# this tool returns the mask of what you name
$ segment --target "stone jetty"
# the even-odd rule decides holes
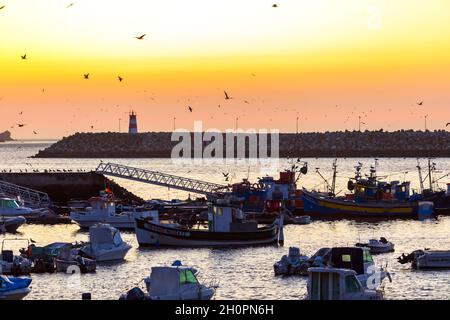
[[[403,130],[390,132],[380,131],[354,131],[293,133],[280,133],[279,138],[279,157],[404,157],[450,157],[450,132],[442,130],[436,131],[423,131]],[[171,157],[172,148],[180,142],[171,140],[172,132],[155,132],[141,133],[133,135],[125,133],[110,133],[79,133],[66,137],[35,155],[36,158],[167,158]],[[207,146],[210,142],[203,142],[203,147]],[[268,145],[270,155],[270,139]],[[246,142],[247,148],[249,143],[247,138]]]

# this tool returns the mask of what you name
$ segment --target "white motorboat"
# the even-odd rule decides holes
[[[118,212],[116,205],[116,201],[106,196],[101,197],[93,197],[89,199],[90,206],[84,209],[80,210],[71,207],[70,218],[78,224],[82,228],[88,228],[93,226],[98,223],[107,223],[116,228],[121,229],[135,229],[135,220],[138,218],[148,216],[151,211],[141,208],[134,207]]]
[[[122,240],[120,233],[117,229],[108,224],[97,224],[89,229],[89,243],[82,247],[79,251],[84,255],[99,262],[106,261],[123,260],[128,251],[131,249],[131,246]]]
[[[369,239],[368,243],[359,243],[355,244],[355,246],[362,247],[366,247],[370,249],[370,253],[373,254],[379,254],[393,252],[395,251],[394,246],[394,244],[383,237],[382,236],[379,240],[377,239]]]
[[[36,215],[35,211],[33,209],[19,205],[19,204],[16,199],[11,198],[1,197],[0,200],[0,216],[7,217],[15,217],[22,216],[26,218],[28,216],[32,216]]]
[[[0,217],[0,233],[6,233],[4,232],[14,233],[16,232],[18,228],[26,222],[25,218],[21,216],[16,216],[18,217]]]
[[[360,281],[357,276],[355,271],[350,269],[334,268],[314,267],[308,269],[309,276],[307,285],[308,299],[311,300],[379,300],[383,299],[382,291],[375,289],[367,289]]]
[[[372,289],[378,288],[386,277],[391,280],[389,272],[381,266],[377,267],[370,252],[369,248],[365,247],[335,247],[331,248],[322,248],[308,260],[303,260],[299,267],[298,267],[300,275],[305,275],[305,270],[311,267],[329,267],[354,270],[358,279],[363,286]]]
[[[412,268],[417,269],[450,269],[450,250],[433,250],[425,249],[423,250],[418,250],[414,251],[408,255],[403,254],[397,259],[401,264],[410,263]]]
[[[195,274],[196,270],[192,268],[183,266],[165,266],[163,267],[152,267],[150,277],[145,278],[145,283],[147,287],[148,295],[151,300],[210,300],[215,293],[217,286],[207,286],[200,284]]]
[[[274,269],[275,275],[308,275],[307,270],[309,267],[308,261],[310,257],[300,254],[300,249],[297,247],[290,247],[289,250],[288,255],[283,255],[280,261],[276,262],[274,265]]]
[[[0,274],[0,300],[18,300],[22,299],[31,292],[30,285],[32,281],[30,278],[24,278],[8,277]]]

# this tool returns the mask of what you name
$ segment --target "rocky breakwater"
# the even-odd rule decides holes
[[[11,132],[9,131],[5,131],[0,133],[0,142],[13,141],[12,137],[11,136]]]
[[[354,131],[294,133],[283,133],[279,135],[279,157],[286,157],[412,157],[450,157],[450,133],[442,130],[436,131],[423,131],[403,130],[392,132],[381,131]],[[180,141],[171,141],[171,132],[150,132],[133,135],[125,133],[78,133],[59,141],[46,149],[39,152],[35,157],[40,158],[169,158],[173,149]],[[246,139],[245,144],[247,149],[251,139]],[[267,144],[270,154],[271,146],[270,138]],[[202,142],[204,148],[211,142]],[[224,148],[227,140],[223,138]],[[194,139],[191,134],[192,148]],[[190,154],[194,154],[193,149]]]

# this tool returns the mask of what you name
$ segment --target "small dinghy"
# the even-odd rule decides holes
[[[435,269],[450,269],[450,250],[433,250],[425,249],[423,250],[416,250],[411,253],[407,255],[403,254],[397,258],[398,262],[402,264],[411,263],[411,267],[414,269],[420,269],[424,270]]]
[[[181,265],[181,261],[176,261],[172,266],[154,267],[151,268],[151,275],[144,280],[148,294],[144,294],[140,288],[136,287],[120,297],[121,300],[205,300],[209,300],[213,297],[218,286],[217,284],[212,284],[208,286],[201,284],[197,278],[197,269]]]
[[[25,218],[21,216],[16,216],[18,217],[0,217],[0,234],[8,232],[9,233],[15,233],[19,227],[25,223],[26,219]]]
[[[90,240],[88,244],[79,249],[83,256],[86,256],[99,262],[104,261],[108,261],[123,260],[128,252],[131,248],[131,246],[122,240],[120,232],[115,228],[108,224],[98,224],[90,228],[89,233]]]
[[[356,271],[350,269],[314,267],[308,270],[309,274],[308,285],[307,283],[308,300],[379,300],[383,299],[382,291],[375,289],[368,289],[361,283],[357,276]]]
[[[30,287],[32,280],[28,278],[8,277],[0,274],[0,300],[20,300],[30,293],[31,290]]]
[[[14,242],[21,241],[26,242],[28,245],[29,243],[28,239],[4,239],[2,242],[1,254],[0,259],[0,267],[1,273],[11,275],[17,276],[22,275],[26,275],[30,274],[32,266],[32,262],[28,259],[20,255],[14,255],[13,250],[7,249],[5,245],[9,240],[9,242],[16,241]]]
[[[57,272],[72,273],[80,272],[81,273],[86,273],[95,272],[96,268],[96,264],[95,260],[94,260],[80,256],[80,252],[78,248],[73,248],[69,245],[62,248],[60,248],[58,256],[55,260],[55,263]]]
[[[300,249],[297,247],[290,247],[288,255],[283,255],[280,261],[276,262],[274,265],[274,269],[275,275],[308,275],[307,270],[311,264],[308,263],[309,257],[300,254]]]
[[[360,247],[366,247],[370,249],[370,253],[373,254],[380,254],[385,253],[394,252],[394,244],[391,242],[387,241],[387,239],[381,236],[379,240],[375,239],[370,239],[368,243],[356,243],[355,246]]]

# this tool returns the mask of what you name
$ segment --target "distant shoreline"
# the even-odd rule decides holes
[[[279,156],[283,158],[288,157],[306,157],[310,158],[337,157],[389,157],[393,158],[418,157],[450,157],[450,132],[444,131],[402,131],[393,132],[373,131],[360,132],[356,131],[313,133],[279,133]],[[180,142],[171,140],[171,132],[149,132],[135,135],[124,133],[78,133],[60,140],[43,150],[39,151],[34,158],[171,158],[172,148]],[[203,150],[210,142],[203,142]],[[267,148],[270,156],[270,141]],[[249,141],[246,141],[246,151],[248,147]]]

